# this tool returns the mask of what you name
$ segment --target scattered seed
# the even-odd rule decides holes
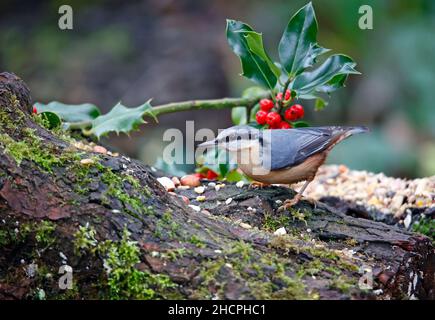
[[[275,233],[273,234],[278,236],[287,234],[286,229],[283,227],[282,227],[278,229],[274,232]]]
[[[181,183],[179,179],[177,178],[179,177],[174,177],[176,176],[172,177],[172,179],[171,179],[174,184],[176,187],[180,186]]]
[[[83,165],[90,165],[94,164],[94,160],[89,158],[84,159],[80,160],[80,163]]]
[[[201,196],[197,196],[196,200],[199,202],[202,202],[206,200],[206,197],[202,195]]]
[[[199,212],[201,211],[201,208],[198,206],[193,205],[189,205],[189,207],[193,209],[194,211]]]
[[[252,229],[252,226],[246,223],[242,222],[241,224],[240,222],[240,226],[245,229]]]
[[[187,175],[182,177],[181,177],[180,181],[182,185],[193,187],[196,187],[200,185],[200,178],[194,175]]]
[[[231,203],[233,199],[232,198],[229,198],[224,202],[228,205]]]
[[[191,187],[182,185],[177,187],[179,188],[177,189],[184,190],[191,189],[189,188]]]
[[[171,191],[175,190],[175,186],[172,180],[167,177],[159,177],[161,178],[157,178],[157,180],[166,190],[167,191]]]
[[[93,152],[104,154],[107,154],[108,150],[107,152],[107,149],[102,146],[97,146],[99,145],[93,147]]]
[[[194,191],[199,194],[200,194],[204,193],[205,189],[205,187],[201,186],[194,188]]]
[[[238,181],[236,184],[236,187],[241,188],[244,186],[244,181],[240,180],[242,181]]]
[[[185,197],[187,196],[180,195],[180,197],[183,201],[185,204],[189,204],[190,202],[189,198]]]

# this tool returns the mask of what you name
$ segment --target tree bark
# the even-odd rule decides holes
[[[77,140],[58,131],[45,129],[33,114],[29,90],[21,79],[11,73],[0,73],[0,299],[23,299],[27,298],[70,299],[150,299],[170,298],[193,299],[331,299],[434,298],[434,250],[430,239],[381,223],[344,215],[322,203],[313,204],[303,200],[292,212],[277,213],[278,203],[295,194],[291,189],[276,187],[254,190],[229,184],[217,191],[212,187],[206,187],[206,198],[198,212],[185,204],[186,196],[194,203],[197,195],[193,190],[177,189],[175,194],[166,192],[157,181],[148,166],[126,157],[83,151]],[[64,264],[72,268],[72,288],[66,289],[58,282],[65,283]],[[284,235],[273,235],[274,230],[284,226],[288,233]],[[361,288],[365,284],[373,289]]]

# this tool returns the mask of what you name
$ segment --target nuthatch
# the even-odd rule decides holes
[[[270,184],[291,184],[303,181],[307,181],[293,199],[285,201],[279,210],[285,210],[299,202],[305,189],[314,178],[318,169],[325,161],[329,152],[337,143],[354,134],[368,132],[368,128],[362,126],[354,127],[341,127],[337,126],[321,127],[311,127],[288,129],[261,130],[248,126],[235,126],[224,130],[213,140],[202,143],[198,147],[209,147],[214,146],[228,150],[236,159],[239,168],[248,176],[261,183]]]

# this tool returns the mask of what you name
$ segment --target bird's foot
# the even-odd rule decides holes
[[[257,181],[252,181],[249,186],[249,189],[260,188],[260,189],[270,185],[271,184],[264,183]]]
[[[315,210],[320,202],[317,200],[313,198],[303,197],[301,198],[303,199],[301,200],[306,201],[311,204],[314,208]]]
[[[278,208],[278,212],[286,211],[287,210],[295,205],[300,201],[301,197],[298,193],[293,199],[288,199],[284,201],[283,205]]]
[[[320,202],[312,198],[307,198],[297,195],[292,199],[288,199],[284,201],[283,205],[278,208],[278,212],[281,212],[287,210],[292,207],[296,205],[301,200],[306,201],[309,203],[316,209],[318,204]]]

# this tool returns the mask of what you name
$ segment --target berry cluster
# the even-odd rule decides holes
[[[258,124],[263,125],[267,125],[271,129],[288,129],[292,128],[291,121],[295,121],[302,118],[304,115],[304,109],[301,105],[297,104],[289,106],[289,104],[292,98],[290,90],[286,90],[283,103],[282,101],[283,95],[281,92],[276,95],[276,103],[269,99],[264,99],[260,100],[260,110],[256,114],[256,120]],[[280,103],[283,106],[280,109]]]

